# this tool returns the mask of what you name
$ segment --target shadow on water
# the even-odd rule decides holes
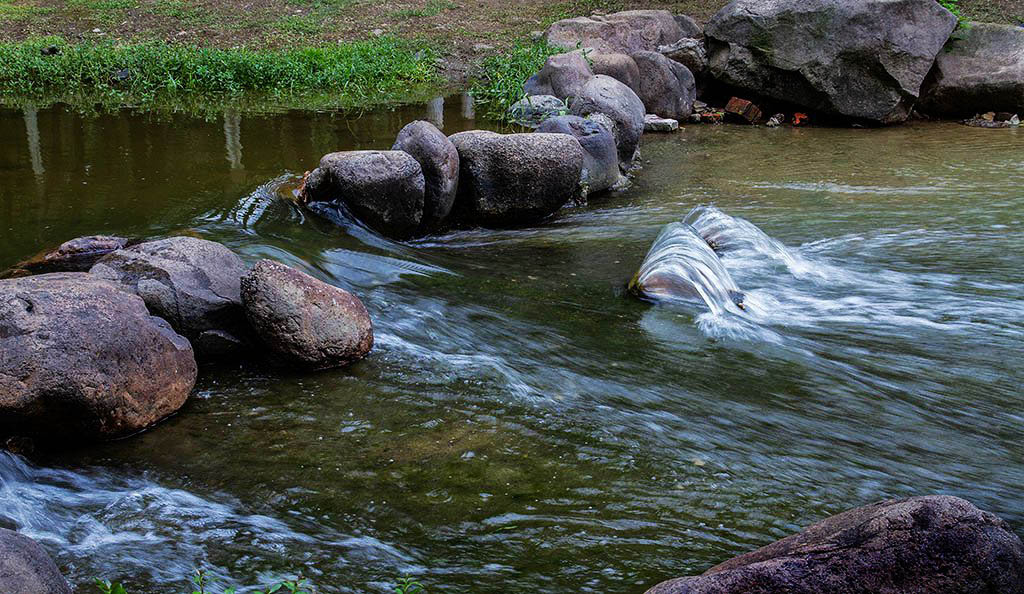
[[[645,167],[629,190],[565,210],[541,226],[512,230],[462,230],[406,243],[388,241],[351,222],[340,226],[295,206],[293,192],[303,171],[333,149],[389,148],[399,127],[415,117],[439,120],[447,134],[477,126],[458,97],[419,106],[353,116],[342,113],[225,114],[217,121],[127,113],[84,118],[61,108],[0,110],[0,267],[79,234],[110,233],[145,237],[189,231],[229,244],[247,260],[277,258],[361,296],[374,318],[377,343],[372,356],[349,369],[309,375],[274,375],[246,365],[206,370],[183,411],[142,436],[32,460],[0,454],[1,521],[39,539],[79,588],[98,576],[126,580],[135,591],[179,591],[194,566],[205,565],[226,580],[253,583],[301,571],[328,592],[389,592],[399,575],[417,575],[434,591],[527,591],[635,592],[664,578],[701,570],[826,515],[880,498],[937,492],[961,495],[1023,528],[1024,450],[1019,439],[1024,319],[1023,153],[1019,133],[934,124],[879,130],[767,129],[701,126],[644,141]],[[665,225],[682,221],[712,243],[725,274],[743,294],[746,310],[717,312],[690,304],[655,305],[630,297],[625,288]]]

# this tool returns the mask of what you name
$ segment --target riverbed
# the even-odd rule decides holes
[[[389,148],[398,130],[411,119],[430,118],[448,133],[491,126],[459,98],[370,113],[169,114],[121,113],[86,117],[61,107],[0,110],[0,269],[75,236],[102,233],[141,237],[188,233],[225,243],[248,261],[275,258],[358,294],[374,319],[376,344],[369,358],[345,370],[291,376],[244,364],[202,368],[194,395],[179,413],[141,436],[28,459],[0,452],[0,525],[15,527],[44,544],[71,582],[86,592],[94,577],[124,580],[132,593],[181,592],[193,567],[204,567],[227,582],[250,585],[302,573],[324,592],[390,592],[401,576],[414,575],[433,592],[638,592],[662,579],[700,571],[839,511],[888,497],[941,493],[958,495],[1004,518],[1024,537],[1024,523],[1024,130],[978,130],[951,123],[918,122],[887,129],[688,126],[678,133],[642,139],[643,166],[630,189],[563,210],[543,225],[514,230],[463,230],[398,244],[353,224],[337,226],[295,206],[291,191],[322,154],[336,149]],[[724,254],[728,272],[758,308],[753,322],[684,305],[659,306],[633,298],[624,289],[660,230],[701,204],[748,221],[778,243]]]

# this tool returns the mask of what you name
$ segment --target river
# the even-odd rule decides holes
[[[630,189],[563,210],[546,224],[516,230],[464,230],[398,244],[353,225],[338,227],[296,207],[289,199],[297,177],[328,151],[353,148],[389,148],[399,127],[415,118],[442,120],[446,133],[490,125],[455,96],[442,103],[366,113],[226,113],[208,118],[126,112],[86,117],[62,107],[0,110],[0,269],[78,235],[104,233],[143,237],[188,233],[223,242],[248,261],[273,257],[358,294],[375,320],[376,347],[367,359],[348,369],[312,374],[271,373],[254,364],[202,368],[195,393],[179,413],[141,436],[32,458],[0,453],[0,525],[15,527],[43,543],[73,584],[87,592],[94,577],[123,579],[132,593],[185,592],[185,580],[197,565],[228,582],[251,585],[302,572],[325,592],[390,592],[401,576],[414,575],[433,592],[637,592],[665,578],[697,572],[839,511],[888,497],[941,493],[957,495],[1005,518],[1024,537],[1024,130],[987,130],[924,121],[886,129],[764,128],[692,125],[675,134],[643,138],[643,168]],[[750,316],[634,299],[625,289],[660,230],[701,205],[757,227],[770,241],[750,241],[722,256],[726,269],[754,307]]]

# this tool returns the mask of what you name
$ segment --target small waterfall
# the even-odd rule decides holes
[[[699,236],[703,238],[716,253],[744,259],[765,258],[783,263],[795,276],[801,277],[815,272],[812,265],[747,220],[729,215],[715,207],[702,205],[691,210],[684,219],[684,223],[689,224]]]
[[[701,235],[689,223],[677,222],[667,225],[652,245],[638,272],[630,284],[631,289],[642,297],[658,301],[673,301],[704,302],[714,315],[743,308],[741,293],[720,259]]]

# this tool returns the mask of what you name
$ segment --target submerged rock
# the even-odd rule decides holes
[[[606,52],[623,52],[629,54],[638,51],[654,51],[661,45],[670,44],[685,36],[684,29],[672,14],[663,10],[630,10],[602,16],[578,17],[561,20],[551,25],[545,35],[547,42],[555,46],[570,49],[581,47]]]
[[[568,112],[568,108],[562,100],[552,95],[528,95],[509,107],[509,117],[512,122],[525,127],[536,128],[550,118],[564,115]]]
[[[616,79],[602,75],[595,75],[584,86],[579,95],[570,102],[570,110],[573,115],[586,116],[596,113],[605,114],[614,124],[613,133],[615,137],[620,164],[623,168],[628,169],[634,160],[643,130],[646,111],[643,103],[633,90]]]
[[[409,153],[399,150],[384,151],[365,150],[328,153],[322,157],[318,166],[306,178],[303,193],[305,202],[326,202],[344,205],[356,217],[372,229],[391,237],[406,238],[417,234],[424,216],[425,204],[425,178],[419,162]]]
[[[548,95],[563,99],[579,94],[581,88],[594,75],[588,62],[581,52],[571,52],[550,56],[540,71],[524,83],[524,91],[526,95]]]
[[[11,530],[0,528],[0,592],[7,594],[71,594],[71,590],[53,561],[42,547],[32,539]]]
[[[656,52],[648,51],[631,54],[640,71],[640,84],[637,94],[648,112],[667,118],[685,120],[692,112],[693,104],[696,99],[696,89],[695,78],[687,67]]]
[[[115,282],[124,289],[141,296],[150,312],[167,320],[175,330],[188,338],[200,358],[237,354],[249,345],[249,331],[241,305],[238,282],[245,271],[245,265],[235,253],[217,242],[182,236],[141,243],[108,254],[91,268],[90,273],[94,276]]]
[[[583,150],[583,168],[580,180],[586,185],[588,193],[593,194],[607,190],[618,184],[621,177],[615,140],[610,128],[602,123],[577,116],[564,115],[548,119],[537,128],[537,132],[567,134],[575,137]]]
[[[368,313],[360,300],[345,290],[329,285],[302,272],[280,263],[265,259],[260,261],[241,279],[241,293],[247,317],[263,343],[287,363],[311,369],[323,369],[344,366],[363,358],[369,353],[373,345],[372,323]]]
[[[710,73],[721,82],[762,95],[835,116],[884,124],[906,121],[936,56],[957,24],[957,18],[933,0],[735,0],[720,10],[705,27]]]
[[[654,242],[636,274],[629,284],[629,289],[640,298],[661,302],[684,302],[703,303],[714,313],[721,313],[734,305],[743,310],[743,295],[708,242],[689,224],[678,222],[667,224]]]
[[[460,158],[460,179],[456,210],[464,221],[485,226],[512,226],[539,221],[555,212],[578,194],[584,158],[580,143],[570,135],[541,133],[503,135],[492,132],[476,130],[454,134],[451,139],[458,150]]]
[[[54,272],[81,272],[88,271],[94,263],[107,254],[124,247],[129,243],[128,239],[121,237],[96,235],[76,238],[63,243],[55,249],[42,252],[30,259],[16,265],[3,276],[22,276],[26,274],[38,274]]]
[[[936,61],[922,92],[917,108],[925,113],[938,116],[963,117],[990,110],[1024,114],[1024,27],[986,23],[970,23],[967,27],[956,31],[936,57]]]
[[[953,594],[1021,594],[1024,590],[1024,545],[1003,521],[992,514],[980,510],[965,500],[949,496],[926,496],[886,501],[854,509],[825,519],[796,534],[718,565],[699,576],[673,579],[654,586],[646,594],[774,594],[779,592],[848,594],[869,592],[877,594],[930,594],[939,592]]]
[[[423,213],[420,226],[424,229],[434,228],[441,224],[451,211],[457,192],[459,165],[458,153],[454,146],[438,128],[429,122],[420,120],[409,123],[398,134],[392,149],[408,152],[419,164],[424,178],[424,200]]]
[[[0,281],[0,434],[34,437],[42,443],[78,439],[112,439],[136,433],[180,409],[189,395],[196,379],[197,369],[191,345],[162,319],[151,315],[142,299],[117,285],[86,273],[54,273]]]

